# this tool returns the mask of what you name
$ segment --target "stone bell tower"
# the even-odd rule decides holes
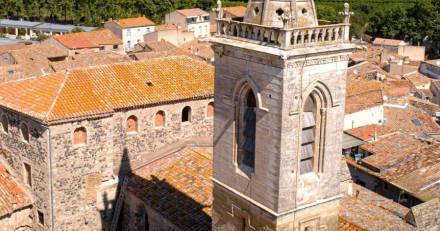
[[[243,22],[223,19],[221,1],[218,8],[218,33],[212,40],[214,44],[216,73],[215,79],[214,168],[213,230],[298,230],[303,231],[338,230],[338,216],[340,195],[338,174],[342,141],[346,78],[348,58],[354,47],[349,40],[349,7],[346,3],[343,23],[332,25],[318,26],[313,0],[253,0],[248,3],[247,14]]]

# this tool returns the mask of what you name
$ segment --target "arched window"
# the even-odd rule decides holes
[[[253,172],[255,161],[255,150],[256,116],[256,99],[254,94],[252,90],[248,87],[244,87],[240,93],[239,96],[236,108],[236,130],[237,128],[236,136],[237,150],[236,161],[238,165],[241,169],[248,169],[250,168]]]
[[[322,163],[323,139],[322,137],[325,126],[325,119],[324,114],[325,102],[323,99],[323,95],[317,91],[313,91],[307,98],[304,104],[303,111],[303,117],[301,150],[301,154],[300,173],[305,174],[311,172],[317,172],[322,171]]]
[[[127,132],[137,132],[138,130],[138,121],[136,116],[132,115],[129,117],[128,117],[126,122]]]
[[[187,106],[183,108],[182,113],[182,122],[191,122],[191,107]]]
[[[86,144],[87,142],[87,132],[85,128],[83,127],[79,127],[74,130],[73,139],[73,144],[75,145]]]
[[[155,116],[155,127],[163,127],[165,124],[165,112],[163,111],[158,111]]]
[[[214,102],[210,102],[207,106],[207,117],[211,118],[212,117],[214,116]]]
[[[8,133],[8,120],[6,116],[7,115],[3,115],[1,118],[1,128],[3,132]]]
[[[29,139],[30,139],[28,126],[26,124],[22,123],[20,126],[20,133],[22,137],[23,141],[27,142],[28,143],[29,143]]]

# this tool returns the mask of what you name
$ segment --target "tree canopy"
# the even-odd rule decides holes
[[[439,17],[440,1],[436,0],[315,0],[318,13],[318,18],[328,23],[341,22],[342,18],[338,13],[343,10],[343,2],[349,2],[355,14],[352,18],[352,35],[359,38],[366,34],[376,37],[403,39],[415,45],[419,44],[428,46],[428,52],[431,57],[440,57],[440,21]],[[115,19],[143,15],[148,17],[157,23],[162,23],[165,14],[177,9],[198,7],[207,10],[213,9],[217,0],[0,0],[0,13],[2,17],[55,22],[62,22],[94,26],[101,26],[103,22],[111,18]],[[245,4],[247,1],[235,0],[221,1],[226,6]]]

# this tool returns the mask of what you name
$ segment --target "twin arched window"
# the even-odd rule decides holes
[[[76,145],[86,144],[87,142],[87,132],[85,128],[83,127],[79,127],[74,130],[73,137],[73,144]]]
[[[255,164],[255,155],[256,121],[256,100],[253,90],[247,86],[244,86],[240,92],[236,104],[236,151],[237,149],[236,157],[236,161],[238,166],[242,169],[249,169],[253,171]]]

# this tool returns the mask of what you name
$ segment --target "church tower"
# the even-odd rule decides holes
[[[214,44],[216,73],[215,78],[214,167],[213,179],[214,185],[213,220],[213,230],[238,231],[261,230],[293,230],[298,231],[338,230],[338,216],[340,195],[338,175],[341,151],[348,58],[354,47],[349,41],[349,6],[345,4],[344,22],[332,25],[318,25],[314,0],[249,0],[246,15],[243,22],[222,18],[222,2],[218,1],[218,33],[212,40]]]

